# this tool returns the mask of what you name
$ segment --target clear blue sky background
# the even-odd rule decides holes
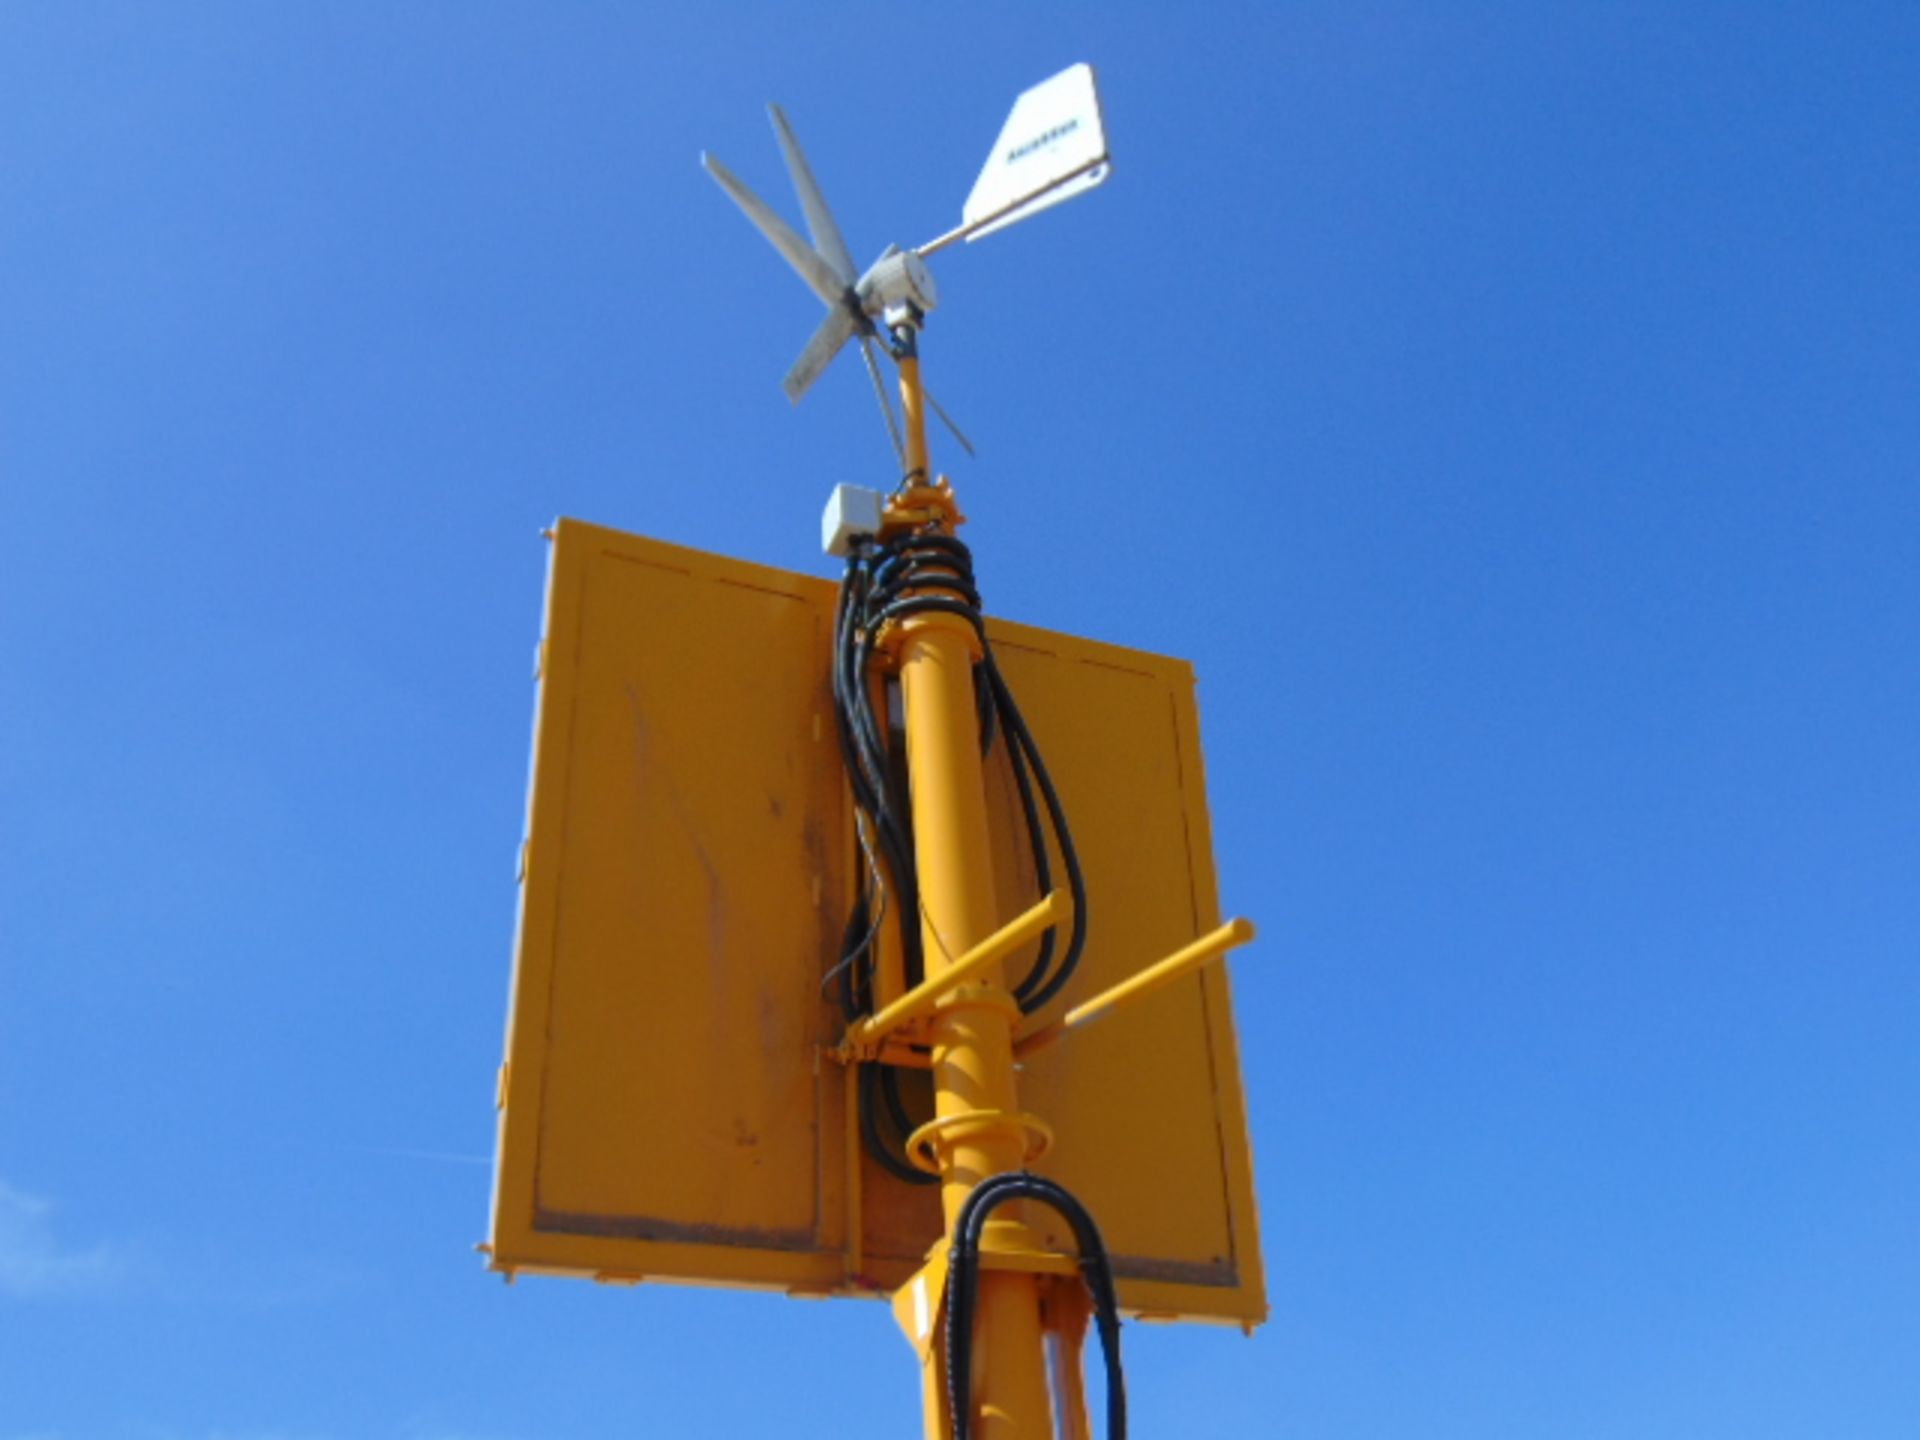
[[[776,386],[819,308],[695,165],[709,146],[796,219],[761,104],[786,103],[858,257],[947,229],[1016,91],[1079,59],[1099,65],[1118,163],[1105,190],[942,262],[928,374],[983,448],[961,481],[991,609],[1197,663],[1226,907],[1262,921],[1264,943],[1233,963],[1275,1316],[1259,1335],[1129,1328],[1137,1433],[1389,1437],[1912,1437],[1920,1423],[1920,12],[1907,5],[616,6],[7,4],[0,15],[0,1437],[300,1440],[918,1433],[914,1366],[880,1305],[489,1278],[469,1248],[483,1233],[543,567],[539,527],[561,513],[824,575],[815,516],[832,482],[886,483],[891,462],[862,377],[843,362],[796,412]]]

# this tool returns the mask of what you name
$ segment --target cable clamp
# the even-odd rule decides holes
[[[979,1109],[938,1117],[917,1128],[906,1142],[906,1153],[911,1164],[929,1174],[939,1174],[942,1167],[940,1149],[966,1135],[993,1130],[1021,1130],[1027,1136],[1022,1165],[1031,1165],[1053,1149],[1054,1136],[1050,1126],[1039,1117],[1028,1112]]]

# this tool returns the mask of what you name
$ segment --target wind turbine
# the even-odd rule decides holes
[[[924,432],[918,411],[923,397],[970,455],[973,447],[949,415],[918,382],[917,332],[939,297],[926,258],[960,240],[972,241],[1007,227],[1103,182],[1111,169],[1094,72],[1082,62],[1020,94],[962,208],[961,225],[912,250],[891,245],[863,272],[859,272],[788,120],[777,104],[768,110],[811,237],[811,245],[712,154],[702,154],[702,164],[822,302],[828,312],[782,380],[783,389],[796,404],[850,340],[857,340],[906,478],[926,479]],[[899,368],[907,425],[904,441],[874,351],[883,348]]]

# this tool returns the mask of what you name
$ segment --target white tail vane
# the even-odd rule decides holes
[[[1093,68],[1083,62],[1064,71],[1019,96],[981,173],[963,206],[961,231],[971,242],[1077,195],[1107,179],[1110,163]]]
[[[784,391],[796,404],[850,340],[858,338],[897,452],[901,450],[899,430],[872,356],[876,340],[897,363],[900,359],[887,335],[908,314],[916,326],[936,304],[936,292],[923,258],[953,242],[992,233],[1099,184],[1109,172],[1110,163],[1092,67],[1080,63],[1020,95],[987,163],[964,205],[962,226],[913,251],[891,246],[857,279],[851,256],[789,122],[778,106],[769,106],[774,129],[812,240],[810,245],[714,156],[702,154],[702,164],[829,310],[782,381]],[[970,456],[974,447],[929,392],[927,402]]]

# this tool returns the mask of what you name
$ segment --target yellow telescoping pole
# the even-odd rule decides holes
[[[961,616],[928,611],[904,620],[899,650],[925,963],[929,975],[937,974],[999,928],[972,671],[979,643],[970,623]],[[944,1001],[930,1024],[936,1121],[977,1120],[952,1126],[938,1145],[943,1207],[949,1238],[969,1193],[982,1179],[1023,1166],[1028,1134],[1019,1117],[1012,1040],[1018,1010],[997,965]],[[987,1267],[980,1273],[972,1387],[972,1433],[981,1440],[1041,1440],[1054,1434],[1038,1282],[1031,1273]],[[910,353],[899,364],[906,427],[908,485],[929,486],[924,408],[917,358]],[[1023,1244],[1024,1230],[1010,1205],[1005,1219],[989,1222],[983,1248]],[[928,1435],[942,1434],[934,1396],[928,1396]]]
[[[903,414],[905,423],[906,461],[905,482],[909,485],[930,485],[931,479],[926,434],[924,393],[921,387],[917,349],[910,346],[898,359]]]

